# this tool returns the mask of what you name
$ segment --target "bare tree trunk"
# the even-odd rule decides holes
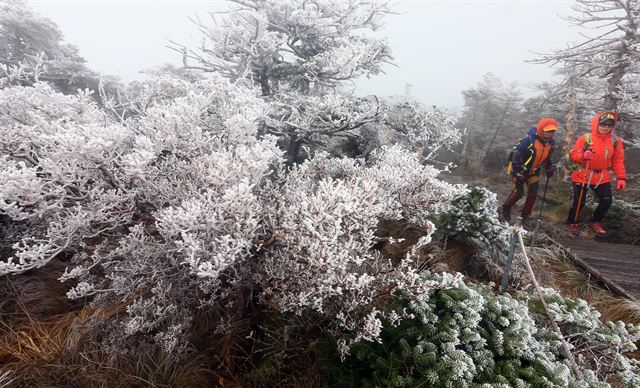
[[[295,135],[291,135],[285,156],[286,159],[285,162],[288,166],[292,166],[298,164],[302,162],[301,151],[303,143],[303,140],[299,138]]]
[[[461,154],[462,154],[462,165],[466,170],[468,167],[468,146],[471,134],[471,132],[467,127],[466,130],[466,134]]]
[[[261,90],[262,96],[269,96],[273,93],[269,84],[269,77],[268,77],[266,68],[263,68],[260,72],[258,77]]]
[[[608,111],[617,111],[620,100],[619,94],[621,91],[621,82],[629,63],[622,59],[622,57],[627,54],[623,54],[627,52],[626,48],[622,48],[620,54],[620,64],[615,66],[612,70],[611,76],[608,81],[607,93],[604,98],[604,109]]]
[[[569,110],[567,114],[567,119],[565,128],[564,145],[562,150],[561,157],[563,164],[566,168],[563,169],[564,175],[563,180],[567,181],[570,170],[568,167],[571,163],[570,156],[570,152],[573,147],[574,141],[574,130],[573,130],[577,108],[577,99],[574,87],[574,77],[572,74],[569,78],[568,83],[567,97],[570,102]]]
[[[469,166],[469,155],[470,151],[469,148],[469,144],[471,136],[471,130],[469,127],[465,127],[466,134],[462,151],[462,166],[467,170]],[[476,121],[477,117],[478,104],[477,100],[474,100],[473,105],[473,116],[471,122],[471,124],[475,126]]]
[[[508,110],[513,100],[509,99],[506,103],[502,113],[501,118],[486,149],[485,154],[483,158],[483,160],[486,164],[488,157],[489,159],[490,152],[496,139],[498,134],[502,128]]]
[[[619,107],[620,99],[619,95],[621,91],[622,80],[629,66],[629,44],[637,43],[638,39],[635,33],[637,26],[632,17],[628,19],[629,26],[625,33],[625,37],[621,41],[617,57],[615,58],[616,63],[611,70],[611,76],[608,81],[608,86],[604,101],[604,110],[617,111]]]
[[[568,81],[568,86],[567,97],[570,102],[569,110],[567,113],[567,119],[565,129],[565,137],[564,135],[565,142],[564,146],[562,150],[562,157],[567,160],[569,160],[569,154],[571,149],[572,149],[575,138],[573,129],[577,110],[577,99],[574,87],[574,77],[575,76],[571,75]]]

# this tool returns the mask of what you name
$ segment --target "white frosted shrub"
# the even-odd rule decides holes
[[[382,152],[374,153],[373,157],[376,168],[369,169],[366,174],[367,178],[376,182],[379,188],[378,194],[394,201],[394,205],[388,208],[386,212],[396,211],[404,218],[415,224],[424,226],[438,215],[450,208],[453,199],[467,191],[466,185],[453,185],[437,178],[441,171],[432,166],[421,164],[419,155],[415,153],[408,153],[401,146],[383,147]],[[389,218],[393,218],[392,213],[388,213]]]
[[[439,152],[445,149],[450,150],[462,140],[463,132],[456,127],[456,118],[437,106],[428,106],[409,96],[396,96],[383,99],[381,103],[381,109],[384,114],[383,125],[378,132],[378,142],[382,144],[398,143],[405,144],[409,147],[418,151],[428,160],[436,158]]]
[[[177,80],[158,79],[143,86],[137,115],[127,119],[104,114],[82,93],[74,97],[59,95],[44,84],[0,90],[1,156],[0,211],[15,225],[28,222],[35,227],[14,229],[10,258],[0,262],[0,274],[18,274],[42,266],[63,253],[72,261],[60,280],[70,282],[69,298],[91,297],[95,306],[126,302],[128,314],[120,318],[125,330],[111,329],[112,340],[137,335],[151,338],[168,351],[182,350],[187,344],[184,338],[199,307],[222,303],[230,313],[239,307],[233,294],[244,287],[259,290],[263,302],[284,312],[320,314],[331,323],[328,328],[355,333],[354,340],[376,340],[382,320],[399,321],[402,313],[383,314],[375,309],[380,300],[401,290],[415,295],[434,287],[445,287],[457,281],[454,275],[432,283],[420,279],[413,265],[412,251],[400,263],[392,263],[371,248],[380,240],[375,234],[380,219],[404,219],[421,226],[425,233],[413,249],[428,243],[435,228],[430,220],[444,210],[465,188],[440,182],[437,169],[420,164],[418,157],[398,147],[383,149],[368,166],[357,160],[331,159],[324,153],[287,173],[283,168],[282,155],[273,136],[256,137],[259,120],[264,119],[264,105],[250,91],[216,79],[194,84]]]
[[[47,85],[7,88],[0,91],[1,152],[0,165],[0,210],[16,224],[27,221],[41,224],[39,228],[26,229],[13,243],[11,257],[0,263],[0,274],[19,273],[45,265],[62,252],[72,253],[75,266],[67,269],[61,280],[77,279],[78,283],[67,294],[73,298],[95,295],[95,302],[130,301],[127,334],[163,329],[175,332],[188,326],[189,317],[199,300],[216,293],[220,273],[247,256],[255,238],[262,206],[256,195],[260,182],[280,161],[280,153],[273,138],[256,139],[255,134],[263,105],[252,93],[219,80],[193,85],[181,81],[165,80],[150,88],[160,99],[149,98],[146,109],[133,119],[117,122],[96,108],[85,93],[72,97],[55,93]]]
[[[264,294],[283,311],[291,311],[300,314],[310,309],[334,318],[339,328],[357,331],[356,340],[372,338],[372,329],[380,319],[371,307],[378,299],[399,291],[419,294],[430,288],[450,285],[456,278],[448,278],[437,284],[422,281],[412,264],[413,257],[409,255],[399,263],[392,263],[371,248],[380,239],[374,235],[380,219],[405,219],[423,227],[424,235],[416,244],[415,249],[429,242],[435,229],[429,218],[446,209],[451,200],[466,189],[461,186],[449,185],[437,179],[438,169],[418,163],[418,158],[399,147],[384,148],[370,166],[354,159],[330,159],[323,153],[292,170],[283,186],[281,197],[277,199],[269,223],[277,227],[280,240],[264,252]],[[367,316],[361,322],[360,313],[368,310]]]
[[[89,93],[81,93],[76,97],[62,96],[43,83],[32,88],[20,87],[7,88],[0,91],[0,126],[2,133],[0,140],[2,175],[3,180],[0,189],[0,200],[3,212],[14,220],[36,220],[49,225],[41,235],[34,233],[14,243],[14,255],[5,262],[0,263],[0,273],[19,272],[44,265],[58,254],[78,243],[81,236],[92,237],[96,231],[91,226],[106,221],[97,228],[105,230],[116,228],[125,222],[124,210],[119,208],[131,199],[130,194],[118,184],[122,174],[117,163],[118,155],[127,149],[130,135],[126,129],[112,122],[90,102]],[[118,213],[113,217],[105,214],[117,209]]]

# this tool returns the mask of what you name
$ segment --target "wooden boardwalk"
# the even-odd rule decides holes
[[[607,243],[588,238],[580,237],[576,238],[561,238],[555,241],[567,249],[578,265],[608,286],[613,292],[633,300],[640,301],[640,246]]]

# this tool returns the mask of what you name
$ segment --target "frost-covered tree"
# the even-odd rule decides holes
[[[381,65],[390,59],[389,47],[386,41],[364,35],[359,31],[379,29],[383,15],[389,12],[387,1],[340,2],[322,1],[308,2],[300,0],[293,1],[275,0],[232,0],[232,8],[225,19],[210,26],[201,21],[197,23],[204,35],[202,45],[197,51],[181,47],[186,59],[195,59],[198,64],[193,66],[208,72],[216,72],[235,81],[246,81],[259,85],[263,96],[271,96],[283,91],[294,90],[302,94],[309,94],[314,90],[331,90],[347,80],[379,73]]]
[[[346,83],[362,76],[371,76],[381,72],[381,66],[390,60],[390,48],[385,40],[366,35],[365,31],[379,28],[382,16],[390,12],[386,1],[334,2],[325,0],[310,2],[299,0],[239,0],[231,2],[232,7],[220,21],[214,21],[212,26],[199,20],[198,25],[203,34],[202,45],[196,51],[180,46],[175,47],[184,54],[186,67],[220,74],[234,81],[256,87],[272,106],[262,131],[279,136],[289,162],[301,162],[305,155],[304,147],[316,147],[325,143],[329,138],[337,136],[350,136],[365,123],[375,120],[379,116],[378,103],[370,98],[359,99],[339,91]]]
[[[461,196],[453,200],[451,208],[441,216],[440,222],[445,230],[458,235],[464,238],[476,239],[484,244],[488,248],[493,248],[498,250],[502,250],[507,248],[509,237],[507,226],[499,221],[497,211],[498,204],[497,203],[496,194],[482,187],[474,187]]]
[[[97,90],[100,76],[86,67],[85,62],[74,45],[64,42],[62,33],[58,27],[52,20],[41,16],[29,8],[24,0],[0,0],[0,87],[8,85],[30,85],[37,81],[45,81],[55,86],[56,89],[66,94],[75,94],[77,90],[88,88]],[[114,85],[118,82],[114,77],[109,77],[109,84]]]
[[[606,0],[602,1],[586,0],[577,0],[573,8],[577,15],[568,17],[569,21],[581,27],[595,31],[596,33],[585,36],[585,40],[569,47],[541,57],[539,61],[545,63],[562,64],[578,77],[591,76],[606,80],[604,88],[600,89],[603,98],[602,108],[606,110],[620,110],[626,83],[638,77],[636,72],[639,56],[637,48],[639,41],[638,30],[640,19],[640,3],[636,0]]]
[[[640,17],[640,3],[636,0],[577,0],[572,9],[577,13],[566,19],[582,29],[584,39],[563,49],[539,56],[535,62],[557,65],[566,76],[566,89],[570,89],[573,99],[577,100],[578,105],[594,112],[605,110],[618,111],[629,126],[635,126],[639,119],[638,113],[640,90],[637,80],[640,73],[640,52],[638,48],[640,41],[639,29]],[[632,135],[630,128],[621,128],[627,136]]]
[[[462,131],[458,130],[455,118],[442,109],[435,106],[428,106],[412,97],[406,96],[395,96],[380,99],[380,111],[382,115],[381,119],[374,123],[367,124],[359,141],[360,152],[366,156],[383,145],[399,144],[413,151],[418,152],[427,160],[436,159],[439,153],[445,150],[451,151],[453,147],[460,143],[462,136]]]
[[[488,72],[476,87],[463,91],[464,107],[458,126],[466,129],[462,152],[462,164],[466,167],[482,162],[486,167],[497,169],[503,166],[506,155],[506,151],[519,137],[523,136],[526,130],[532,123],[522,123],[519,114],[521,110],[522,97],[517,84],[506,85],[498,78]]]

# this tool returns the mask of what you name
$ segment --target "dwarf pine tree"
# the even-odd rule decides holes
[[[525,293],[514,298],[508,295],[494,295],[488,287],[459,284],[454,288],[432,291],[414,301],[398,301],[413,318],[387,324],[382,329],[379,342],[365,342],[355,345],[350,356],[343,364],[325,363],[325,367],[335,376],[334,383],[341,386],[359,385],[364,387],[387,386],[410,387],[422,386],[439,387],[529,387],[609,387],[601,381],[614,378],[625,386],[638,386],[638,363],[624,356],[625,352],[633,351],[640,332],[637,327],[623,324],[601,323],[597,314],[582,301],[574,301],[546,291],[548,299],[562,315],[556,318],[576,346],[585,349],[607,349],[599,356],[611,351],[616,361],[608,366],[585,360],[595,361],[594,356],[580,358],[585,380],[579,381],[574,377],[568,364],[562,357],[560,340],[555,333],[541,326],[543,315],[537,311],[537,304]]]
[[[500,249],[505,248],[508,244],[509,232],[508,234],[507,225],[498,220],[497,210],[497,205],[496,194],[482,187],[474,187],[465,193],[452,201],[451,208],[440,217],[439,225],[447,231],[454,233],[461,237],[466,238],[475,239],[483,243],[488,247],[492,246]]]

